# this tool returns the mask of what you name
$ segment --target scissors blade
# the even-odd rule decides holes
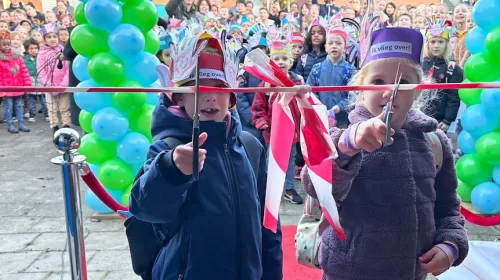
[[[394,99],[396,98],[397,92],[401,83],[402,73],[400,73],[400,64],[399,64],[397,69],[395,81],[395,87],[392,92],[392,94],[388,103],[386,104],[384,112],[384,119],[386,126],[386,133],[385,137],[384,146],[388,146],[390,142],[391,134],[391,127],[393,111],[392,110]]]

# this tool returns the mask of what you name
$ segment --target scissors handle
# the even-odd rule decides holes
[[[391,134],[391,128],[392,118],[393,112],[392,112],[390,104],[387,104],[385,110],[384,118],[386,126],[386,133],[385,137],[384,146],[388,146],[390,142]]]

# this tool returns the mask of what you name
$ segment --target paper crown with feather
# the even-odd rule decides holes
[[[362,67],[372,61],[389,58],[400,58],[407,59],[415,63],[420,64],[422,56],[423,37],[420,31],[408,28],[390,28],[388,23],[385,17],[378,15],[378,13],[371,12],[366,14],[361,23],[360,42],[360,66]]]
[[[44,36],[49,33],[58,33],[58,29],[57,25],[53,23],[48,23],[50,24],[45,24],[40,30],[40,31],[43,37]]]
[[[159,50],[164,50],[169,48],[172,41],[172,37],[170,35],[164,28],[160,26],[156,26],[154,29],[155,32],[160,42],[160,46]]]
[[[288,24],[292,24],[297,26],[298,27],[300,25],[298,19],[292,14],[294,13],[288,13],[281,21],[281,26],[283,27]]]
[[[276,54],[284,54],[290,56],[292,56],[292,46],[289,42],[288,40],[275,40],[271,42],[270,47],[270,55],[272,56]]]
[[[328,26],[328,22],[329,23],[328,19],[320,16],[319,18],[314,20],[310,25],[308,29],[309,31],[315,26],[320,26],[327,30]]]
[[[248,42],[250,46],[251,50],[257,47],[264,47],[269,50],[269,41],[267,37],[268,30],[262,25],[260,24],[254,24],[249,30],[249,35]]]
[[[456,30],[453,26],[453,23],[449,20],[437,19],[433,16],[432,18],[428,18],[428,26],[425,33],[428,40],[429,39],[433,37],[440,37],[448,40],[456,34]]]
[[[198,56],[200,68],[199,72],[201,80],[205,79],[218,80],[222,82],[229,87],[238,87],[237,76],[240,59],[242,52],[246,52],[246,49],[238,47],[239,51],[235,51],[233,42],[227,39],[226,31],[222,30],[219,39],[206,32],[195,35],[187,36],[180,41],[178,45],[171,44],[170,48],[171,50],[172,64],[171,69],[172,82],[179,86],[191,81],[196,81],[196,68]]]
[[[203,18],[203,23],[205,23],[210,20],[212,20],[217,21],[218,19],[218,18],[215,14],[211,12],[207,12]]]

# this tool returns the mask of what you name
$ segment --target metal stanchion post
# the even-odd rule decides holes
[[[80,136],[75,130],[68,128],[64,128],[57,131],[54,136],[53,143],[62,155],[54,158],[50,161],[54,164],[61,166],[62,171],[63,191],[64,197],[68,244],[68,248],[72,280],[87,280],[86,258],[85,256],[84,235],[79,182],[79,174],[78,169],[80,164],[85,161],[85,157],[80,155],[75,155],[80,143]]]

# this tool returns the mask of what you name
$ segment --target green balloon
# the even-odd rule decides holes
[[[500,58],[500,26],[493,29],[487,34],[485,42],[486,48],[488,52],[492,54],[498,58]]]
[[[108,52],[104,52],[93,56],[88,65],[88,71],[90,76],[94,81],[103,86],[118,86],[125,78],[125,68],[124,64],[120,58]]]
[[[493,166],[490,165],[480,160],[479,156],[475,153],[473,154],[467,154],[463,156],[457,161],[456,166],[457,175],[460,180],[465,183],[471,186],[475,186],[481,183],[485,182],[490,181],[493,171]]]
[[[131,130],[142,134],[146,136],[152,143],[151,130],[151,126],[152,114],[154,109],[154,105],[145,105],[139,110],[129,115],[129,125]]]
[[[117,142],[113,142],[107,141],[101,139],[94,133],[89,133],[82,137],[80,146],[78,152],[86,157],[86,162],[93,164],[100,164],[106,161],[116,157],[117,151],[116,153]]]
[[[496,81],[500,76],[500,66],[496,64],[494,59],[489,53],[485,52],[481,52],[472,55],[466,62],[464,67],[466,76],[470,81],[475,82],[489,82]]]
[[[472,187],[469,185],[462,182],[463,181],[458,180],[458,185],[457,190],[456,190],[458,194],[463,202],[471,202],[471,194],[473,187]]]
[[[156,7],[151,1],[146,0],[138,2],[134,1],[129,1],[125,3],[122,7],[123,12],[122,23],[126,23],[134,25],[141,30],[141,32],[145,33],[152,29],[156,26],[158,19],[158,15]]]
[[[129,187],[133,182],[134,176],[131,167],[127,164],[118,158],[114,158],[109,160],[105,162],[99,167],[98,174],[99,181],[107,188],[111,190],[123,190]]]
[[[116,92],[112,94],[113,102],[113,106],[120,111],[126,113],[130,113],[138,110],[142,108],[146,103],[147,95],[143,92]],[[132,81],[128,80],[121,83],[118,87],[136,87],[140,88],[143,86],[139,83]]]
[[[88,20],[86,18],[84,10],[85,8],[85,3],[81,2],[80,2],[75,9],[74,14],[75,19],[78,24],[88,24]]]
[[[476,152],[481,160],[488,163],[492,165],[496,165],[500,164],[500,132],[491,132],[484,135],[478,139],[475,146]]]
[[[70,39],[72,48],[79,54],[85,57],[90,58],[99,53],[109,51],[108,42],[108,33],[91,26],[90,24],[84,24],[80,25],[77,25],[71,33]]]
[[[85,132],[89,133],[93,132],[92,125],[92,119],[94,115],[94,114],[91,113],[83,110],[81,110],[79,116],[79,120],[80,126]]]
[[[156,54],[159,50],[160,46],[160,42],[158,37],[156,33],[152,30],[151,30],[144,34],[145,38],[145,46],[144,51],[148,52],[152,54]]]
[[[459,89],[458,92],[460,99],[468,106],[474,105],[477,104],[481,104],[481,95],[482,89]],[[471,82],[467,79],[466,79],[462,82],[465,83],[469,83]]]
[[[124,191],[121,197],[120,201],[121,205],[128,207],[129,205],[129,200],[132,188],[132,186],[130,187]]]

